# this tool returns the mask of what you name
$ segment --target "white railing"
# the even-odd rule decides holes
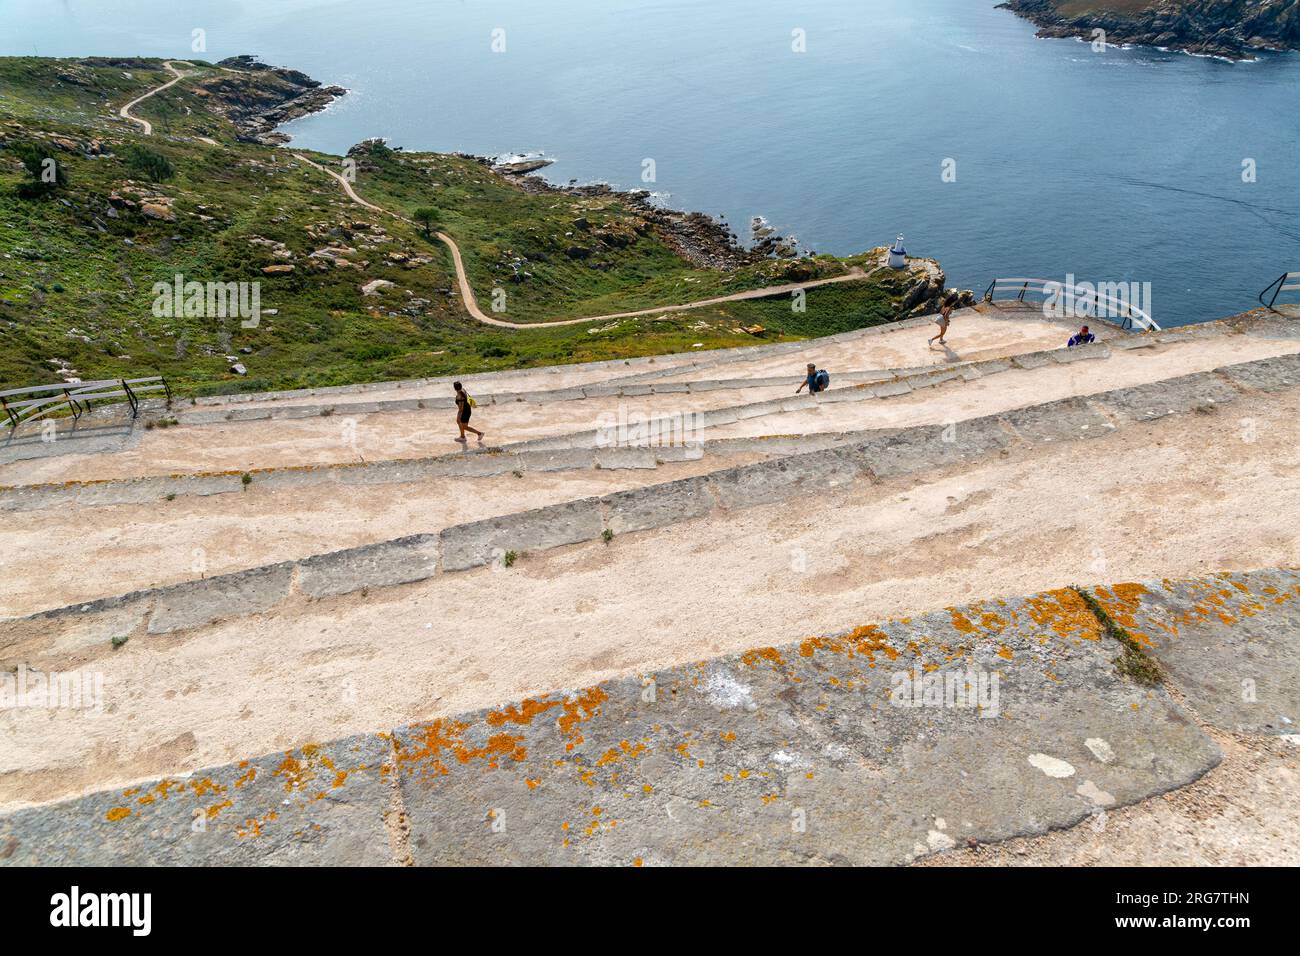
[[[163,391],[169,404],[173,398],[170,389],[162,375],[142,378],[106,380],[27,387],[0,391],[0,406],[11,429],[66,408],[78,419],[96,401],[114,401],[124,399],[130,403],[133,418],[138,417],[141,394]]]
[[[998,287],[1017,289],[1016,299],[1022,302],[1028,293],[1047,296],[1059,296],[1072,302],[1096,307],[1096,315],[1090,317],[1116,325],[1126,330],[1160,331],[1160,327],[1148,313],[1124,298],[1103,294],[1096,288],[1087,288],[1057,280],[1018,277],[994,279],[984,294],[984,301],[991,302]],[[1111,317],[1103,313],[1103,307],[1109,308],[1118,321],[1112,321]]]

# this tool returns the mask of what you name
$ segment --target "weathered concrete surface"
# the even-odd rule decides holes
[[[944,467],[1005,449],[1013,443],[1012,434],[993,416],[964,421],[957,423],[902,429],[846,447],[843,453],[859,459],[878,477],[886,478]]]
[[[1006,413],[1001,417],[1021,436],[1035,442],[1048,442],[1100,436],[1115,428],[1107,418],[1091,406],[1086,399],[1072,398],[1034,406],[1030,406]]]
[[[607,513],[607,526],[614,535],[663,527],[706,515],[715,507],[706,477],[694,477],[673,482],[655,485],[648,488],[614,493],[603,499]]]
[[[1147,646],[1192,707],[1204,718],[1221,729],[1271,734],[1300,733],[1300,574],[1293,570],[1266,570],[1246,573],[1229,573],[1188,581],[1150,581],[1097,590],[1097,595],[1109,614]]]
[[[1240,394],[1229,384],[1214,373],[1196,373],[1190,375],[1107,392],[1100,396],[1108,407],[1132,420],[1145,421],[1169,415],[1189,412],[1201,407],[1233,402]]]
[[[196,627],[224,618],[258,613],[271,609],[288,595],[294,576],[294,562],[284,562],[158,589],[148,628],[149,634],[165,634]]]
[[[350,549],[312,557],[298,563],[298,588],[312,598],[347,593],[369,587],[382,587],[422,580],[438,572],[439,536],[432,534],[422,534],[373,545]]]
[[[1273,391],[1300,385],[1300,354],[1291,354],[1254,362],[1222,367],[1214,370],[1241,386],[1264,391]]]
[[[723,506],[729,508],[738,508],[781,500],[794,496],[828,490],[853,482],[862,476],[862,470],[856,463],[832,451],[819,451],[755,464],[718,473],[710,483]]]
[[[1112,661],[1118,651],[1075,593],[1064,589],[1021,599],[975,604],[600,684],[320,747],[310,746],[172,780],[114,790],[0,816],[0,864],[365,864],[412,861],[423,864],[900,864],[972,839],[987,842],[1072,825],[1098,812],[1188,783],[1216,765],[1219,751],[1161,690],[1138,687],[1117,674]],[[410,834],[387,837],[383,821],[402,812]]]
[[[441,534],[443,569],[447,571],[461,570],[491,563],[497,555],[509,551],[528,552],[596,539],[603,530],[602,516],[596,498],[576,501],[455,526],[444,530]]]
[[[0,865],[16,866],[351,865],[382,865],[393,858],[384,818],[393,798],[391,744],[380,735],[364,735],[321,746],[315,745],[138,786],[96,793],[78,800],[15,812],[0,818]]]
[[[1070,648],[1047,649],[1033,619],[1040,607],[1003,609],[1022,618],[991,640],[955,630],[947,612],[873,631],[725,659],[655,675],[653,700],[642,677],[613,682],[567,698],[559,696],[397,732],[395,740],[414,860],[423,864],[897,864],[972,839],[985,842],[1077,823],[1092,813],[1189,782],[1216,764],[1218,751],[1162,694],[1149,695],[1115,678],[1104,645],[1080,633],[1063,638]],[[894,707],[889,696],[895,681],[914,677],[926,657],[947,669],[973,667],[999,678],[999,714],[983,719],[974,708]],[[1109,761],[1092,754],[1088,741],[1104,741]]]
[[[654,485],[603,498],[590,498],[450,527],[441,532],[442,571],[457,571],[487,564],[507,551],[529,552],[595,540],[606,527],[616,533],[664,526],[676,505],[685,505],[678,520],[698,518],[713,498],[725,508],[739,508],[836,488],[870,474],[882,479],[931,471],[1007,451],[1018,439],[1041,443],[1104,435],[1127,423],[1149,420],[1237,400],[1242,395],[1221,370],[1028,407],[948,424],[856,433],[786,436],[804,449],[788,456],[714,472],[706,478],[711,494],[675,500],[676,490],[661,491]],[[290,562],[134,595],[157,594],[158,601],[148,632],[167,633],[224,617],[267,610],[288,594],[294,564]],[[606,453],[632,467],[635,459],[648,467],[656,449],[595,449],[534,448],[519,454],[485,453],[419,462],[413,468],[504,467],[526,458],[553,459],[562,467]],[[357,588],[419,579],[403,546],[386,551],[391,542],[372,545],[374,559],[358,566]],[[1267,371],[1247,372],[1262,363],[1253,361],[1225,368],[1272,383],[1289,367],[1267,358]],[[20,627],[22,621],[47,621],[51,615],[86,613],[105,604],[94,602],[5,623]],[[607,526],[604,513],[613,503],[618,509]],[[407,475],[407,466],[391,462],[392,469]],[[783,436],[752,441],[748,449]],[[423,567],[423,559],[416,555],[415,567]]]

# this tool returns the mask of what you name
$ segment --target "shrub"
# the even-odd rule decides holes
[[[17,142],[8,147],[21,162],[34,181],[19,186],[19,194],[26,198],[49,192],[68,183],[68,179],[65,165],[57,161],[51,154],[50,148],[33,142]]]
[[[126,158],[128,165],[134,170],[154,182],[158,182],[173,178],[175,170],[171,162],[162,154],[143,146],[133,145],[127,151]]]

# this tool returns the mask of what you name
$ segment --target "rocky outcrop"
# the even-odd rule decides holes
[[[239,140],[270,145],[286,143],[291,137],[275,130],[279,126],[292,120],[325,109],[333,100],[347,93],[343,87],[325,86],[300,71],[269,66],[246,54],[219,61],[222,73],[197,82],[194,88],[196,94],[206,98],[213,108],[228,118],[240,131]]]
[[[1093,30],[1104,29],[1106,42],[1113,44],[1143,44],[1232,59],[1252,59],[1257,51],[1300,49],[1300,0],[1153,0],[1137,9],[1127,2],[1122,10],[1114,10],[1115,0],[1010,0],[999,5],[1039,25],[1038,36],[1093,38]]]

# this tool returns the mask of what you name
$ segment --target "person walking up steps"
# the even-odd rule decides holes
[[[824,370],[818,370],[814,363],[808,363],[807,368],[807,374],[805,379],[796,390],[797,395],[807,386],[811,395],[826,390],[829,385],[829,374]]]
[[[468,425],[475,403],[464,389],[461,382],[455,382],[454,385],[457,414],[456,420],[461,434],[455,440],[459,442],[466,442],[466,431],[473,432],[481,443],[484,433]]]
[[[939,325],[939,331],[937,335],[930,338],[927,344],[931,346],[937,338],[940,345],[946,345],[945,337],[949,327],[954,304],[952,299],[949,298],[944,301],[939,314],[934,321]]]

